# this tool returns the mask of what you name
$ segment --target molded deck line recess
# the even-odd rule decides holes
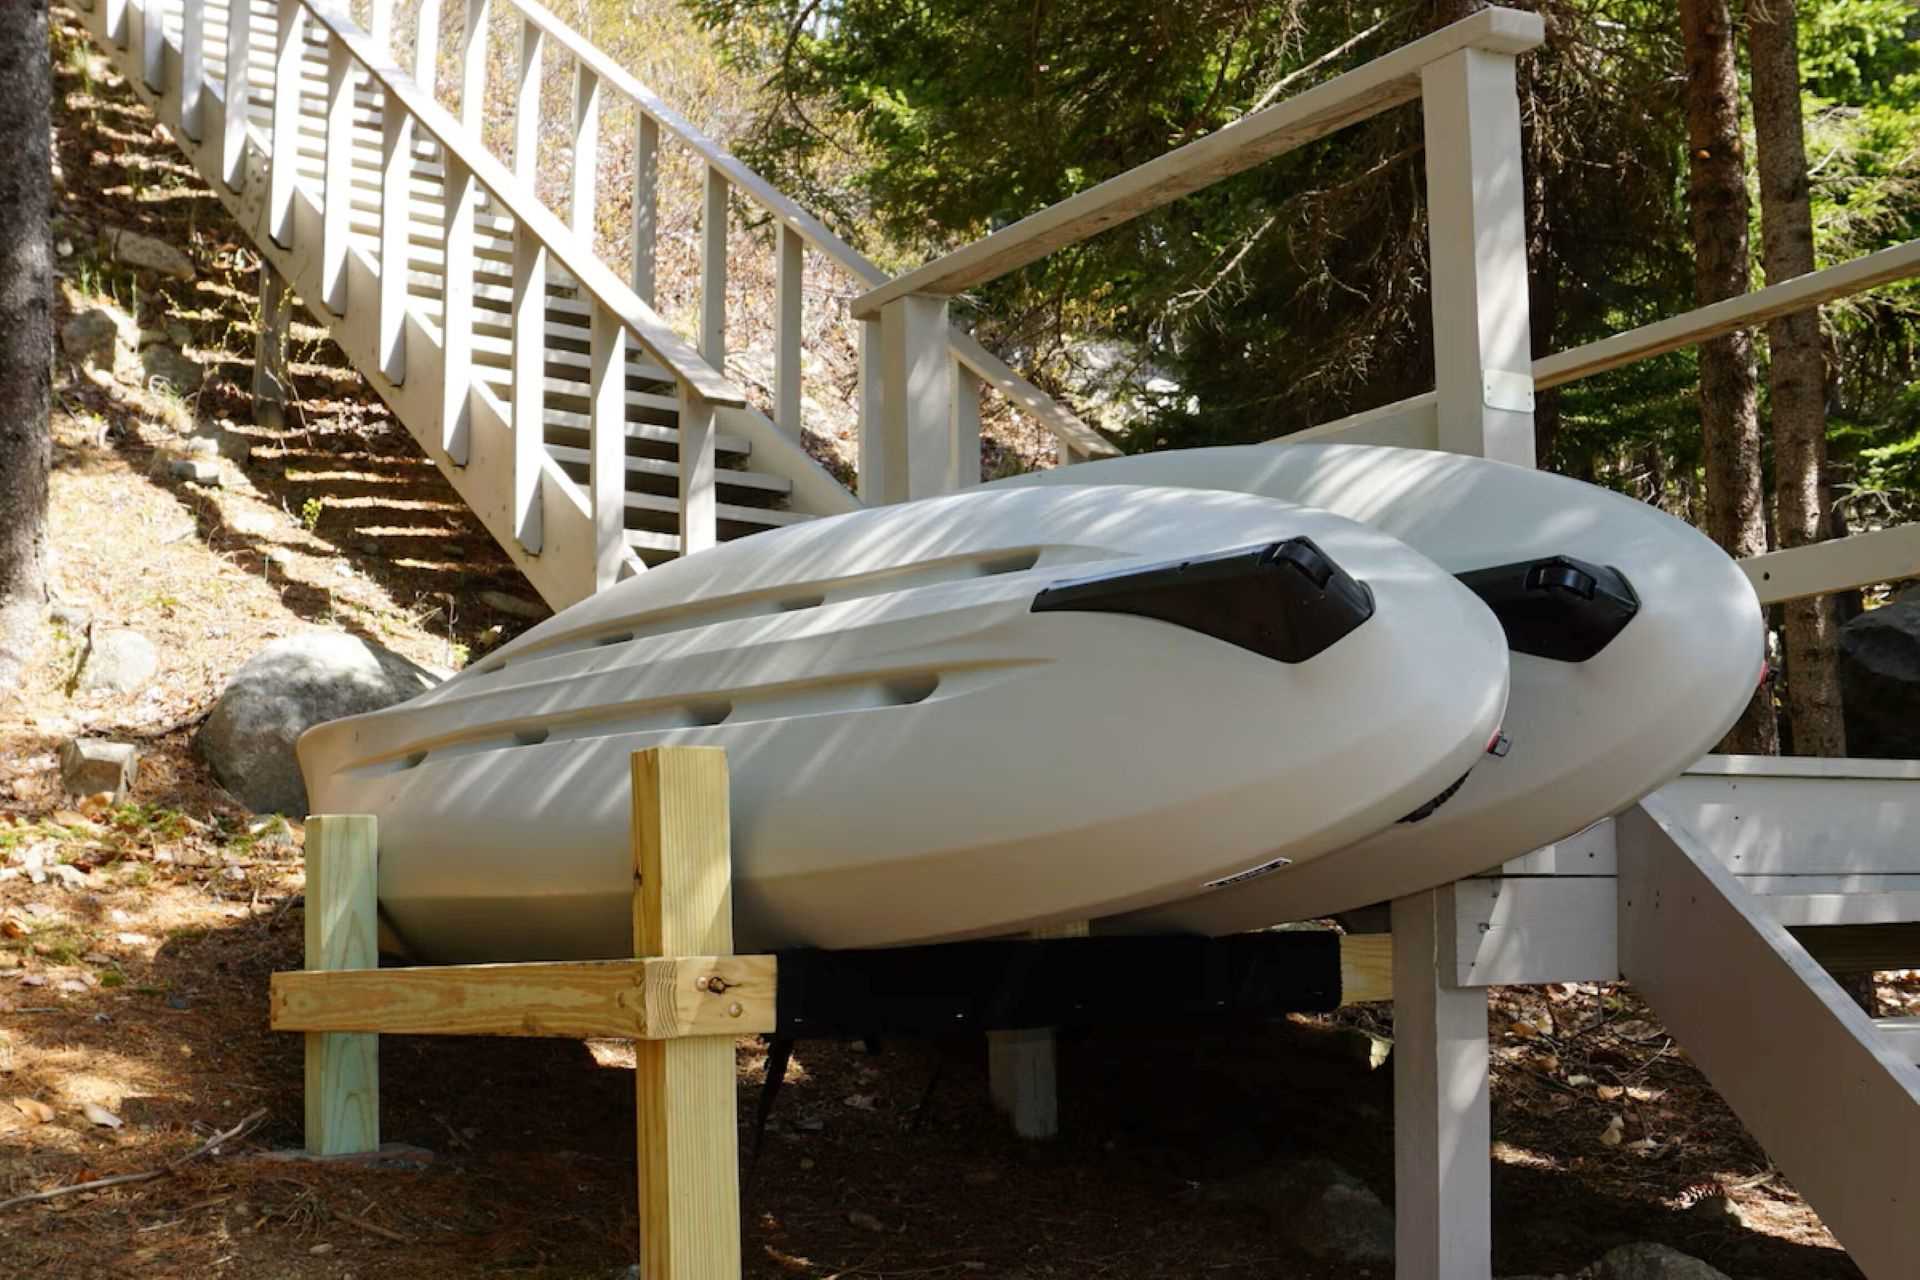
[[[618,634],[630,640],[657,637],[721,623],[843,603],[921,587],[1023,572],[1034,567],[1044,551],[1080,549],[1048,547],[995,552],[930,561],[859,575],[719,597],[650,614],[617,619],[592,632],[567,636],[479,666],[477,672],[490,673],[531,660],[543,660],[613,643],[603,637]]]
[[[642,733],[664,732],[862,710],[879,710],[917,705],[933,697],[946,684],[972,676],[991,675],[1028,662],[993,662],[934,671],[918,670],[868,673],[831,680],[786,683],[748,690],[726,691],[605,708],[588,714],[562,713],[505,727],[495,725],[468,736],[450,736],[416,744],[344,771],[360,778],[404,772],[428,761],[442,761],[497,751]]]

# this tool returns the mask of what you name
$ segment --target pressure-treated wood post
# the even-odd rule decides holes
[[[1488,1280],[1491,1274],[1489,1057],[1486,990],[1457,985],[1453,933],[1453,890],[1449,886],[1395,900],[1391,906],[1394,1019],[1393,1065],[1396,1211],[1396,1276],[1401,1280]]]
[[[305,967],[309,970],[370,969],[377,967],[377,829],[375,817],[364,815],[318,815],[308,818],[305,847]],[[317,1156],[369,1152],[379,1149],[377,1034],[308,1032],[305,1037],[305,1134],[307,1151]]]
[[[641,1270],[642,1280],[737,1280],[741,1271],[734,1041],[727,1035],[705,1035],[636,1042]],[[632,755],[632,854],[636,883],[632,921],[637,956],[723,956],[732,952],[728,771],[724,751],[717,748],[664,746]]]
[[[256,340],[252,388],[255,424],[275,430],[284,429],[290,384],[287,355],[287,339],[292,316],[293,299],[288,283],[273,265],[263,258],[260,267],[260,314]]]

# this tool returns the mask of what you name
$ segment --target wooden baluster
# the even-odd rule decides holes
[[[981,480],[981,378],[958,361],[953,361],[953,393],[948,434],[951,453],[948,463],[951,489],[959,489],[977,486]]]
[[[377,355],[383,374],[395,384],[405,383],[407,364],[405,319],[408,302],[410,236],[412,223],[411,158],[414,132],[413,123],[394,93],[386,92],[382,124],[382,180]]]
[[[490,18],[490,0],[468,0],[468,5],[462,52],[462,88],[460,108],[460,118],[464,127],[477,138],[481,136],[484,115],[488,33]]]
[[[725,299],[728,239],[728,183],[718,169],[710,165],[706,169],[704,190],[701,267],[701,303],[700,352],[714,368],[724,374],[726,353],[726,328]]]
[[[802,433],[802,333],[804,314],[802,295],[805,245],[799,234],[782,222],[779,228],[776,247],[776,288],[774,421],[798,439]]]
[[[868,505],[877,505],[896,500],[891,494],[904,491],[904,452],[895,446],[894,434],[885,429],[884,385],[882,324],[877,320],[859,321],[858,410],[859,414],[858,469],[857,475],[858,495]]]
[[[700,396],[695,388],[682,379],[679,388],[679,485],[681,554],[691,554],[715,545],[717,538],[716,413],[713,405]]]
[[[585,66],[577,66],[574,97],[572,190],[569,210],[571,230],[590,253],[595,247],[598,158],[597,151],[601,92],[599,77]]]
[[[203,138],[204,65],[206,36],[205,27],[205,0],[183,0],[182,37],[180,65],[181,75],[180,125],[183,135],[196,142]]]
[[[345,315],[349,304],[348,264],[352,186],[353,117],[357,74],[351,55],[343,42],[330,39],[326,106],[321,251],[321,302],[334,315]]]
[[[129,0],[106,0],[104,27],[106,37],[116,48],[127,49],[130,37],[130,25],[128,17]]]
[[[424,88],[430,98],[437,100],[439,43],[441,20],[441,0],[421,0],[416,19],[416,33],[413,75],[416,82]]]
[[[657,194],[660,134],[658,123],[642,109],[637,108],[634,185],[631,224],[632,265],[631,284],[635,294],[651,307],[656,301],[655,264],[657,225]]]
[[[476,243],[474,213],[478,200],[478,185],[468,165],[450,150],[444,152],[444,234],[442,403],[440,445],[454,465],[465,466],[469,457],[473,319],[472,292]]]
[[[165,93],[165,69],[164,0],[145,0],[142,10],[142,45],[141,52],[142,78],[147,87],[157,94]]]
[[[300,116],[300,80],[305,42],[305,12],[299,0],[279,0],[277,40],[273,74],[273,97],[271,105],[271,153],[268,159],[269,198],[268,203],[268,225],[270,238],[282,248],[293,248],[293,204],[297,172],[297,153]]]
[[[542,546],[541,467],[544,448],[547,247],[522,223],[515,226],[511,323],[512,338],[513,518],[520,542],[528,551],[537,553]],[[526,195],[533,196],[538,164],[544,31],[523,19],[520,78],[515,107],[514,172]]]
[[[369,34],[378,49],[391,60],[392,54],[393,0],[371,0]]]
[[[226,26],[223,92],[225,109],[221,159],[223,180],[230,190],[238,192],[244,183],[247,112],[250,95],[247,80],[247,58],[252,36],[251,0],[229,0]]]
[[[626,557],[625,530],[626,466],[626,376],[629,332],[614,314],[596,302],[592,311],[590,373],[589,504],[594,533],[594,592],[614,586]]]

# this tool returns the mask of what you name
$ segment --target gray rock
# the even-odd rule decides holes
[[[1839,673],[1849,754],[1865,757],[1920,757],[1920,594],[1909,590],[1895,602],[1860,614],[1841,627],[1839,643]]]
[[[158,670],[158,654],[153,644],[138,632],[122,629],[96,631],[84,655],[77,685],[83,690],[122,693],[133,693],[151,680]]]
[[[209,459],[188,457],[176,459],[170,464],[169,471],[172,476],[203,487],[220,487],[222,479],[218,463]]]
[[[204,376],[203,366],[170,345],[151,345],[143,348],[140,353],[140,361],[145,379],[150,384],[160,383],[181,396],[191,395],[199,389]]]
[[[307,811],[307,792],[295,754],[295,742],[306,729],[332,719],[377,710],[422,693],[438,682],[433,675],[393,652],[341,632],[313,630],[273,642],[247,661],[234,675],[196,738],[196,746],[221,782],[236,798],[257,812],[280,812],[303,817]]]
[[[103,234],[108,250],[114,259],[132,268],[151,271],[182,281],[192,281],[196,274],[193,264],[180,249],[162,240],[124,229],[110,228]]]
[[[110,373],[130,362],[137,345],[138,330],[132,319],[115,307],[99,305],[77,314],[61,328],[61,343],[66,355],[77,363]]]
[[[478,593],[478,599],[484,604],[497,611],[518,618],[538,621],[549,617],[552,611],[543,603],[531,601],[502,592],[487,590]]]
[[[74,738],[63,743],[59,750],[59,765],[63,788],[70,794],[83,796],[110,791],[116,804],[125,798],[137,776],[139,752],[134,745],[98,739]]]
[[[1212,1188],[1207,1197],[1267,1211],[1283,1237],[1313,1257],[1362,1264],[1390,1264],[1394,1254],[1395,1227],[1392,1213],[1365,1184],[1325,1158],[1311,1157],[1278,1165]]]
[[[76,249],[70,239],[63,236],[56,241],[55,248],[56,255],[62,259],[71,258]]]
[[[1664,1245],[1648,1243],[1621,1246],[1610,1251],[1594,1266],[1581,1273],[1582,1280],[1730,1280],[1724,1273],[1705,1263]]]

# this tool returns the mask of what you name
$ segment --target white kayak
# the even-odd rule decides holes
[[[1171,485],[1258,495],[1336,512],[1394,536],[1450,571],[1468,576],[1502,616],[1513,644],[1511,697],[1504,725],[1511,749],[1474,770],[1457,793],[1425,823],[1388,828],[1354,846],[1234,888],[1114,922],[1117,928],[1228,932],[1341,912],[1475,874],[1576,832],[1670,781],[1712,748],[1739,717],[1764,669],[1764,622],[1746,575],[1715,544],[1686,524],[1631,498],[1565,477],[1479,458],[1430,451],[1359,445],[1282,443],[1165,452],[1087,463],[998,482],[985,490],[1026,491],[1053,484]]]
[[[1507,642],[1490,611],[1451,575],[1389,536],[1337,516],[1257,497],[1160,489],[1061,488],[970,493],[810,522],[740,540],[654,569],[570,608],[425,695],[391,709],[316,726],[298,744],[314,812],[369,812],[379,818],[381,916],[405,952],[442,961],[609,957],[630,953],[629,753],[658,743],[725,746],[733,775],[735,941],[745,951],[789,946],[862,947],[991,934],[1165,903],[1338,849],[1429,806],[1481,759],[1507,702]]]

